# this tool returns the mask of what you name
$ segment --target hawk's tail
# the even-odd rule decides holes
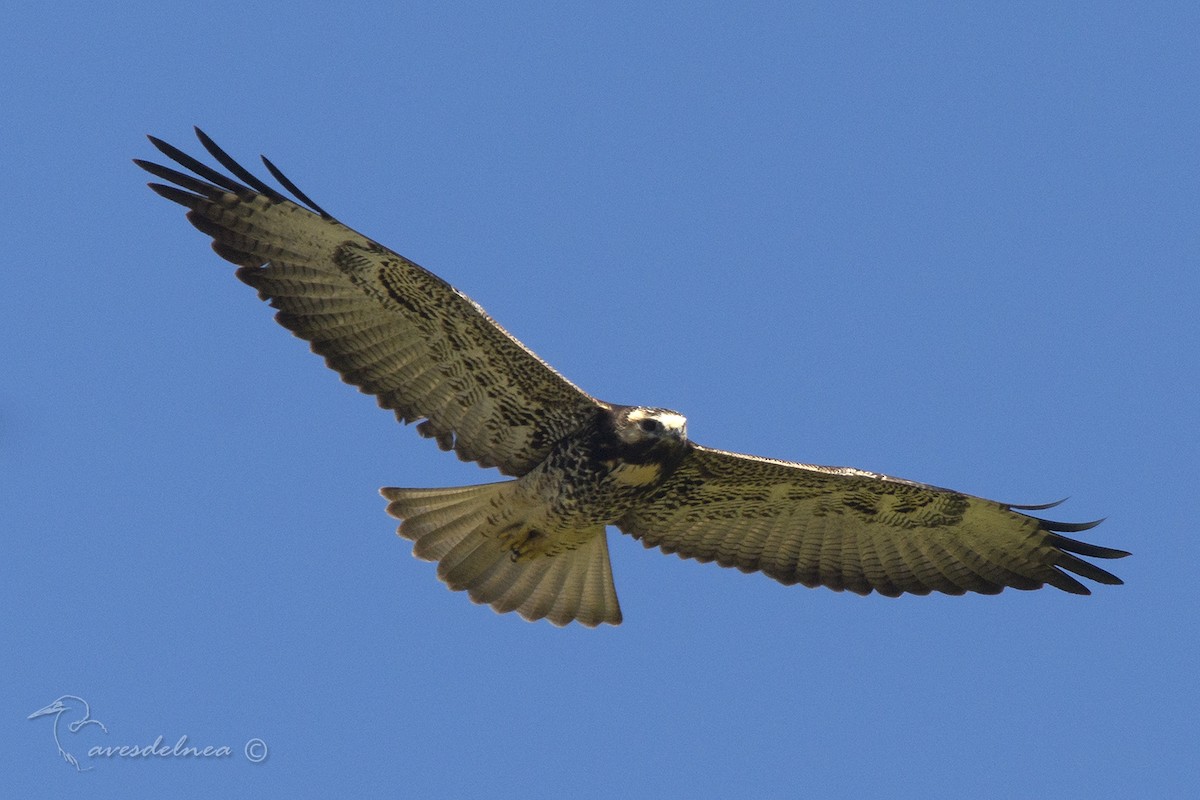
[[[438,577],[454,591],[466,590],[474,602],[487,604],[500,613],[515,611],[530,621],[545,618],[559,627],[575,620],[590,628],[601,623],[619,624],[622,618],[613,584],[605,530],[581,531],[571,537],[578,545],[555,553],[523,552],[513,545],[514,537],[500,535],[489,515],[495,517],[502,504],[498,502],[515,485],[514,481],[479,485],[434,489],[382,488],[381,493],[389,502],[387,513],[403,521],[397,533],[414,542],[413,553],[417,558],[438,562]],[[509,518],[504,530],[521,529],[521,520]]]

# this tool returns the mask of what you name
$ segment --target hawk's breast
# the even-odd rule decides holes
[[[605,462],[611,480],[619,486],[635,488],[654,485],[659,482],[663,474],[663,465],[657,462],[641,463],[631,463],[618,459],[614,459]]]

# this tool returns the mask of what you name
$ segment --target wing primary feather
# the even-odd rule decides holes
[[[213,241],[210,246],[216,254],[222,258],[242,268],[253,269],[259,268],[263,263],[263,259],[247,252],[230,247],[218,241]]]
[[[313,201],[303,192],[277,167],[265,156],[259,156],[268,170],[274,178],[297,198],[307,205],[311,209],[327,219],[334,219],[331,215],[319,206]]]
[[[222,149],[206,134],[198,126],[194,130],[198,138],[207,151],[223,166],[239,178],[248,186],[260,193],[277,202],[287,201],[285,197],[275,189],[248,171]]]
[[[169,200],[192,210],[202,198],[196,195],[173,186],[151,182],[147,184],[149,188],[157,194]]]
[[[1103,522],[1104,518],[1087,522],[1075,523],[1070,523],[1048,520],[1038,519],[1039,526],[1044,530],[1058,532],[1079,532],[1091,529],[1097,526]]]
[[[186,174],[158,164],[138,159],[133,159],[134,163],[151,174],[175,184],[199,196],[203,196],[212,199],[218,199],[224,192],[217,187]]]
[[[1121,558],[1131,555],[1128,551],[1094,545],[1076,540],[1051,532],[1048,536],[1049,543],[1058,549],[1085,556],[1110,559]]]
[[[1114,575],[1102,569],[1097,566],[1068,553],[1061,553],[1055,564],[1056,567],[1066,570],[1103,584],[1112,585],[1122,585],[1123,581]]]
[[[1060,569],[1056,568],[1050,568],[1045,576],[1046,582],[1058,589],[1072,594],[1081,595],[1091,595],[1092,593],[1087,587]]]
[[[240,184],[171,145],[153,136],[147,136],[151,143],[161,152],[177,163],[216,185],[236,194],[240,195],[248,191],[247,187]]]
[[[195,208],[191,212],[186,215],[187,220],[198,230],[213,239],[215,243],[230,244],[229,239],[228,227],[212,220],[200,213]]]
[[[1070,497],[1065,497],[1059,500],[1042,504],[1012,504],[1010,503],[1002,504],[1011,509],[1015,510],[1030,511],[1044,510],[1056,507],[1064,503]]]

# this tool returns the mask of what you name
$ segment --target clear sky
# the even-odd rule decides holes
[[[505,797],[1181,797],[1199,781],[1196,556],[1200,164],[1196,3],[693,4],[219,3],[116,3],[0,11],[3,381],[0,385],[0,658],[3,662],[0,793],[7,797],[296,796]],[[129,160],[154,156],[147,132],[195,152],[194,123],[248,164],[265,152],[326,210],[454,283],[576,384],[607,400],[678,408],[699,443],[793,460],[858,466],[1016,503],[1068,499],[1054,518],[1108,520],[1086,538],[1135,553],[1109,566],[1128,582],[1082,598],[1051,590],[986,597],[867,598],[797,587],[662,555],[609,531],[625,625],[586,631],[501,616],[445,589],[395,534],[377,487],[481,483],[497,476],[444,454],[351,389],[287,332]],[[91,770],[79,775],[54,750],[54,716],[27,717],[65,694],[85,699],[108,732],[59,716],[60,742]],[[92,746],[149,746],[158,738],[231,749],[228,757],[87,757]],[[255,738],[269,756],[254,764],[243,751]]]

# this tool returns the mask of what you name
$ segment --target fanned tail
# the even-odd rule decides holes
[[[602,623],[619,624],[622,618],[612,579],[605,529],[601,526],[591,530],[570,532],[570,547],[547,552],[518,550],[514,544],[524,537],[511,531],[529,531],[523,518],[511,514],[514,481],[470,486],[426,489],[384,488],[379,491],[389,501],[388,514],[402,520],[397,533],[414,542],[413,553],[417,558],[438,562],[438,577],[454,591],[466,590],[473,602],[487,604],[500,613],[515,611],[529,621],[545,618],[559,627],[575,621],[591,628]],[[503,508],[508,510],[502,530],[497,530],[495,521]]]

